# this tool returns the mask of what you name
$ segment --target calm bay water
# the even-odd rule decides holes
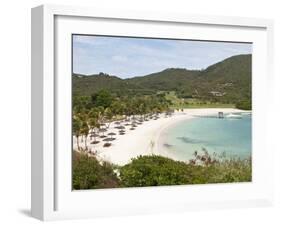
[[[201,151],[204,147],[210,154],[214,153],[219,154],[225,153],[228,156],[234,156],[244,158],[251,155],[251,115],[241,114],[239,119],[229,118],[220,119],[218,118],[196,118],[178,123],[164,130],[161,135],[161,139],[159,141],[159,146],[175,157],[180,160],[187,160],[193,157],[194,151]]]

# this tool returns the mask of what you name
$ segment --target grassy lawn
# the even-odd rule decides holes
[[[235,108],[235,105],[233,104],[229,104],[215,103],[212,103],[208,104],[185,104],[183,108]]]
[[[171,101],[172,103],[172,107],[173,109],[190,108],[235,108],[235,104],[226,104],[217,102],[217,103],[212,102],[208,101],[204,101],[199,99],[193,98],[185,99],[181,99],[176,96],[175,92],[167,92],[165,96],[166,99]]]

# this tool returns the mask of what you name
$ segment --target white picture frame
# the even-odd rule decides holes
[[[272,162],[273,153],[266,141],[269,132],[267,128],[266,121],[270,103],[265,99],[272,94],[273,80],[272,66],[273,58],[273,24],[271,20],[249,18],[191,15],[165,13],[141,12],[106,10],[66,6],[44,5],[32,9],[32,187],[31,213],[33,217],[43,220],[50,220],[94,217],[181,211],[201,209],[220,208],[249,207],[271,205],[273,201]],[[61,97],[69,98],[69,85],[67,77],[57,75],[67,71],[69,61],[70,47],[67,38],[76,29],[83,33],[89,33],[87,23],[93,23],[101,28],[99,33],[104,34],[132,35],[151,36],[152,28],[159,26],[192,26],[195,30],[199,27],[197,33],[191,37],[197,39],[204,35],[203,29],[218,29],[217,33],[211,31],[211,39],[221,39],[230,41],[245,40],[249,34],[255,41],[257,50],[254,54],[253,81],[254,126],[253,133],[253,147],[256,151],[253,162],[254,180],[248,184],[238,184],[169,186],[158,188],[133,188],[97,190],[74,192],[69,188],[71,181],[61,179],[70,177],[70,163],[65,165],[60,161],[64,158],[72,158],[60,149],[67,146],[68,139],[59,143],[57,138],[59,125],[64,111],[57,112],[58,104],[68,100]],[[127,27],[137,23],[144,24],[145,29],[140,32]],[[231,37],[231,29],[242,29],[246,33]],[[125,23],[124,27],[118,31],[113,27],[115,23]],[[176,34],[179,29],[175,27],[174,31],[170,31],[169,35],[174,37],[182,34]],[[105,27],[98,24],[105,20],[110,22]],[[56,56],[61,49],[66,51],[60,56]],[[58,69],[58,61],[65,69]],[[266,150],[266,154],[262,156],[261,149]],[[159,29],[158,37],[162,35]],[[181,37],[187,37],[185,33]],[[91,204],[94,199],[95,205]],[[248,31],[253,32],[252,36]]]

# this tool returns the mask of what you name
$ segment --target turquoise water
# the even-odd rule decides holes
[[[251,153],[251,115],[241,114],[241,119],[226,118],[222,119],[216,118],[196,118],[184,121],[166,129],[162,133],[159,142],[160,147],[165,149],[165,151],[174,156],[180,160],[187,160],[193,157],[194,151],[200,151],[204,148],[211,154],[215,153],[219,155],[224,153],[227,156],[234,156],[242,158],[250,157]]]

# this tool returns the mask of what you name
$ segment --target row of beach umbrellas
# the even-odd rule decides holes
[[[119,135],[125,135],[126,131],[126,127],[124,126],[131,126],[130,129],[131,130],[135,130],[135,128],[139,125],[143,124],[143,122],[148,121],[150,120],[148,118],[140,119],[134,117],[130,119],[126,119],[122,121],[117,121],[113,123],[116,125],[114,128],[119,130]],[[101,135],[100,135],[96,132],[92,131],[90,134],[90,138],[94,138],[94,141],[91,142],[91,144],[97,144],[101,142],[101,141],[99,141],[95,138],[101,138],[103,139],[101,140],[105,142],[103,146],[106,147],[112,146],[110,142],[114,141],[116,138],[112,137],[118,134],[111,132],[106,135],[105,136],[105,132],[107,132],[107,129],[105,128],[106,124],[104,123],[100,123],[101,127],[98,131],[103,134]],[[156,120],[160,118],[159,117],[158,115],[154,116],[155,115],[150,115],[149,118],[152,119]],[[121,124],[124,123],[123,125]]]
[[[105,128],[100,128],[99,131],[100,133],[101,131],[102,135],[100,135],[95,132],[91,132],[90,135],[91,138],[94,138],[94,141],[91,142],[91,144],[96,144],[100,142],[96,140],[97,137],[101,138],[105,138],[101,141],[105,141],[104,147],[108,147],[111,146],[111,143],[108,143],[115,140],[116,138],[112,137],[118,134],[115,133],[113,132],[108,133],[106,137],[106,134],[105,136],[105,132],[107,132],[107,129]],[[130,124],[129,121],[131,120],[125,119],[124,122],[126,122],[123,127],[123,124],[122,126],[120,121],[117,121],[113,124],[118,125],[113,128],[120,130],[119,131],[119,135],[125,135],[126,131],[125,132],[126,127],[124,126],[131,126],[130,130],[136,130],[134,129],[138,126],[136,125],[141,125],[144,121],[143,119],[139,119],[133,118],[133,122],[132,120]],[[101,126],[105,126],[104,122],[103,124],[102,122]],[[111,137],[107,137],[108,136],[110,136]]]

